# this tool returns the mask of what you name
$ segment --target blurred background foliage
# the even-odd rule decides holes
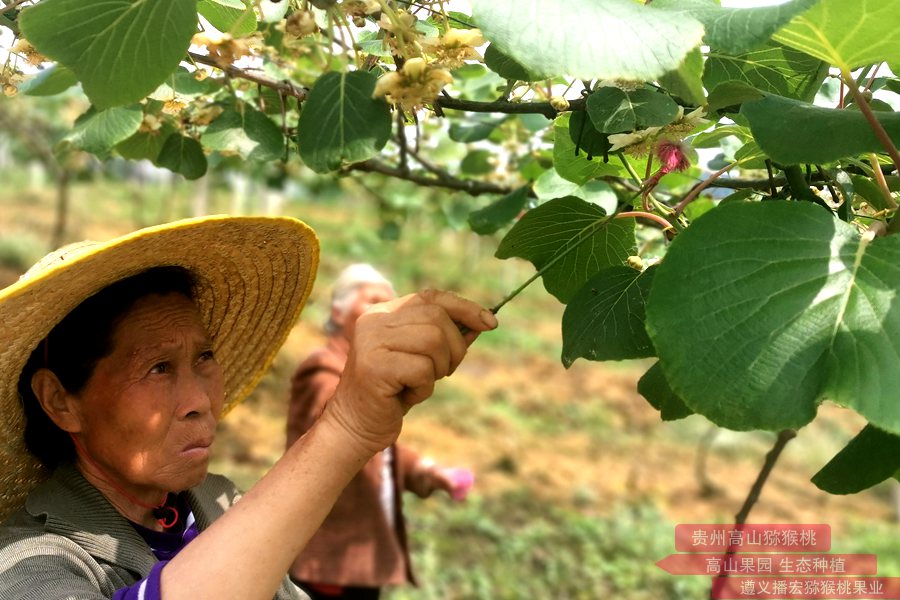
[[[397,589],[388,594],[391,600],[550,597],[558,598],[699,599],[709,595],[706,577],[672,577],[654,565],[673,551],[675,523],[732,522],[775,435],[764,432],[739,433],[717,428],[698,415],[665,424],[634,388],[648,361],[576,363],[567,371],[560,364],[559,324],[563,306],[535,285],[501,311],[501,328],[479,339],[460,371],[438,386],[434,399],[410,415],[403,440],[441,461],[469,466],[476,471],[476,490],[464,504],[443,497],[406,500],[412,549],[421,587]],[[313,295],[294,331],[257,391],[222,423],[212,468],[249,487],[277,460],[283,450],[288,381],[294,367],[312,347],[322,342],[330,282],[339,270],[353,261],[370,261],[390,275],[401,293],[427,286],[448,288],[488,305],[494,303],[534,273],[529,263],[493,259],[500,235],[478,237],[453,217],[455,202],[471,208],[478,201],[465,195],[419,189],[403,182],[303,176],[276,188],[259,175],[240,177],[213,172],[196,182],[116,159],[103,164],[88,159],[69,182],[62,242],[105,238],[172,219],[207,213],[284,214],[299,217],[315,228],[321,238],[323,258]],[[751,522],[832,524],[834,552],[878,553],[880,575],[900,576],[892,480],[854,496],[831,496],[812,486],[808,476],[851,438],[864,421],[848,410],[824,404],[819,417],[786,450],[753,513]],[[10,157],[0,165],[0,274],[5,286],[51,247],[58,233],[58,187],[49,172],[4,139]]]

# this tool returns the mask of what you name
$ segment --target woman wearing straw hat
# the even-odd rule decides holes
[[[0,598],[7,600],[258,599],[303,597],[285,577],[289,565],[319,525],[347,482],[373,455],[395,441],[407,409],[430,396],[435,381],[453,372],[477,334],[497,326],[493,315],[473,303],[440,291],[423,292],[373,307],[358,323],[340,387],[317,423],[241,500],[229,481],[206,472],[216,421],[250,392],[285,339],[311,289],[318,260],[315,233],[294,219],[213,217],[150,228],[106,243],[72,246],[46,257],[17,283],[0,292],[0,411],[0,519]],[[457,323],[473,332],[460,334]]]

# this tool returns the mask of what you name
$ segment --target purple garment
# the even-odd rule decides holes
[[[148,544],[159,562],[154,565],[147,577],[128,587],[119,589],[115,593],[112,600],[161,600],[161,576],[162,568],[183,548],[200,533],[192,513],[188,513],[185,530],[178,532],[158,532],[133,523],[132,525]]]

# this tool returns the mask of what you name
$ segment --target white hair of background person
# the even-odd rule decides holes
[[[331,309],[329,317],[324,326],[325,331],[330,335],[334,335],[340,332],[342,328],[331,316],[335,310],[342,315],[346,313],[355,301],[360,288],[365,285],[383,285],[390,289],[393,295],[395,293],[392,283],[382,274],[370,264],[362,263],[356,263],[345,268],[336,279],[332,289],[331,300]]]

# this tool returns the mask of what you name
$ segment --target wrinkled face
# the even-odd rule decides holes
[[[335,315],[335,320],[342,328],[342,333],[348,340],[352,339],[355,327],[355,323],[362,313],[375,304],[392,300],[395,295],[389,286],[381,284],[362,284],[357,288],[355,296],[352,303],[346,311],[339,315]]]
[[[180,293],[145,296],[126,314],[114,332],[112,352],[99,361],[90,380],[76,398],[79,414],[80,440],[94,460],[111,476],[138,492],[158,492],[180,491],[198,484],[205,478],[209,456],[209,449],[224,402],[223,373],[213,355],[211,344],[195,304]]]

